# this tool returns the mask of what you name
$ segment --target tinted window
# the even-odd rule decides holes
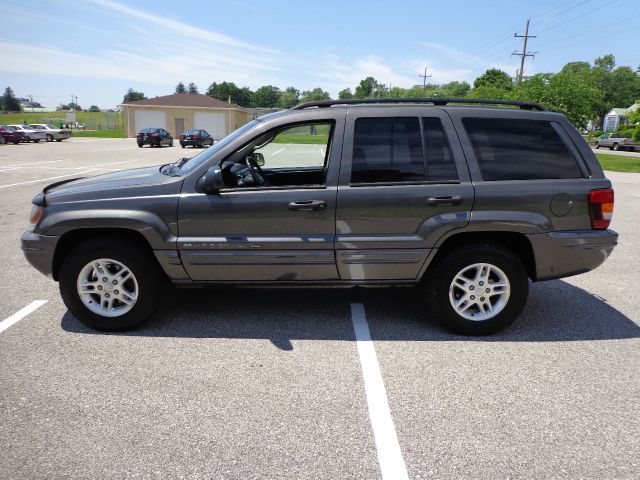
[[[418,118],[360,118],[355,121],[354,144],[352,162],[351,183],[401,182],[410,181],[424,181],[425,173],[419,122]]]
[[[554,128],[552,122],[533,120],[478,118],[464,118],[463,122],[473,148],[482,176],[484,180],[554,179],[583,177],[574,158]]]
[[[427,167],[427,179],[430,181],[445,181],[458,180],[458,177],[449,143],[439,118],[423,118],[424,138],[424,146],[426,155]]]

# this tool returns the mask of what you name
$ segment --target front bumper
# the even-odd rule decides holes
[[[39,271],[45,275],[51,276],[53,271],[53,262],[56,245],[60,237],[56,236],[47,236],[37,234],[30,230],[23,233],[21,240],[21,247],[28,262]]]
[[[601,265],[608,257],[617,244],[618,234],[612,230],[587,230],[583,231],[560,231],[543,234],[532,234],[528,236],[532,246],[535,259],[536,281],[555,279],[580,274],[594,269]]]

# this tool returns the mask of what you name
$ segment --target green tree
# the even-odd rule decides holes
[[[460,82],[458,81],[454,81],[446,84],[440,85],[439,90],[440,90],[439,94],[445,97],[465,97],[470,92],[471,88],[470,84],[464,81]]]
[[[89,108],[89,111],[92,112],[100,112],[100,108],[99,107],[95,105],[91,105]]]
[[[635,101],[635,105],[636,109],[628,113],[628,118],[630,123],[633,124],[638,125],[638,129],[640,129],[640,99]]]
[[[633,104],[636,99],[640,97],[640,76],[629,67],[625,66],[615,68],[615,57],[610,54],[595,59],[594,64],[591,70],[593,83],[601,92],[602,96],[595,108],[595,113],[600,122],[608,112],[613,108],[625,108]]]
[[[277,107],[279,98],[281,94],[280,88],[270,85],[260,87],[254,92],[251,99],[251,106],[259,108],[273,108]]]
[[[198,88],[195,83],[192,82],[188,84],[188,89],[187,93],[190,94],[199,94]]]
[[[280,96],[278,100],[278,107],[282,109],[288,109],[294,106],[299,103],[298,97],[291,92],[285,91]]]
[[[21,111],[21,106],[19,102],[16,98],[12,88],[8,86],[5,90],[3,98],[4,110],[7,111]]]
[[[338,95],[338,98],[341,99],[350,99],[354,98],[354,96],[350,88],[346,88],[346,89],[341,90]]]
[[[474,88],[485,86],[491,86],[502,90],[509,91],[513,89],[513,80],[507,73],[501,70],[493,68],[488,70],[474,81]]]
[[[491,99],[502,100],[510,98],[510,92],[508,91],[492,85],[482,85],[472,89],[467,96],[467,98],[486,99]]]
[[[187,92],[187,90],[185,86],[182,82],[180,82],[176,85],[175,89],[174,94],[186,94]]]
[[[252,93],[251,90],[246,87],[242,88],[237,87],[233,82],[225,82],[218,83],[214,82],[208,87],[206,94],[207,95],[222,101],[226,102],[230,101],[242,107],[249,107]]]
[[[123,99],[123,103],[128,103],[139,100],[143,100],[147,98],[144,94],[145,93],[135,91],[131,88],[129,88]]]
[[[359,84],[355,89],[354,97],[362,99],[365,98],[371,98],[375,97],[380,90],[384,88],[384,85],[380,83],[372,77],[370,76],[362,80],[361,80]]]
[[[303,91],[300,100],[302,102],[318,101],[323,100],[328,100],[331,98],[329,93],[325,91],[320,88],[314,88],[313,90]]]

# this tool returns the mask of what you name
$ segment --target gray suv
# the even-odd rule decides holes
[[[612,188],[590,148],[562,114],[548,112],[540,105],[518,102],[447,99],[380,99],[312,102],[256,119],[196,156],[161,166],[136,169],[51,184],[33,198],[32,228],[22,235],[22,248],[30,264],[59,282],[62,298],[75,317],[88,326],[106,331],[135,328],[154,313],[166,284],[289,285],[415,285],[425,294],[425,314],[458,333],[476,335],[494,333],[514,321],[525,305],[529,283],[587,272],[603,263],[616,245],[618,234],[608,229],[615,201]]]

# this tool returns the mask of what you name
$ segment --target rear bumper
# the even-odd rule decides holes
[[[528,236],[534,252],[536,273],[534,281],[547,280],[571,276],[586,272],[594,269],[601,265],[608,257],[617,244],[618,234],[611,230],[587,230],[585,231],[561,231],[544,234],[532,234]]]
[[[203,140],[189,139],[182,139],[181,141],[180,139],[180,144],[185,146],[189,146],[204,145],[204,141]]]
[[[56,246],[60,237],[40,235],[30,231],[25,231],[21,238],[21,247],[26,259],[32,266],[45,275],[51,276],[53,271],[53,260]]]

